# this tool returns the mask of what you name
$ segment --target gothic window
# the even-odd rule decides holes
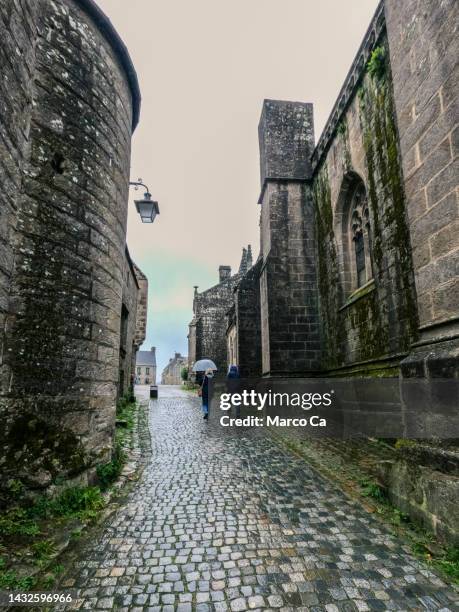
[[[348,234],[352,244],[349,249],[352,269],[353,267],[354,288],[359,288],[372,279],[372,274],[370,233],[370,220],[366,192],[363,182],[359,181],[352,194],[350,206],[350,225]]]

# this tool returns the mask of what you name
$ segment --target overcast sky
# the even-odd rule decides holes
[[[133,198],[141,194],[132,191],[128,227],[128,244],[133,258],[150,279],[147,341],[142,349],[157,346],[158,374],[176,350],[187,354],[187,325],[192,315],[193,284],[203,290],[216,283],[220,263],[238,267],[243,246],[252,243],[255,259],[258,254],[259,178],[257,128],[263,100],[267,98],[313,102],[317,141],[378,2],[369,0],[98,0],[101,7],[114,24],[127,46],[138,74],[143,98],[140,121],[133,139],[131,178],[143,177],[160,206],[160,215],[153,225],[142,225],[134,209]]]

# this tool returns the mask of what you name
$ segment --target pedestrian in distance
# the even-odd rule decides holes
[[[227,377],[227,382],[226,384],[227,388],[227,392],[233,394],[239,392],[240,388],[240,374],[239,369],[237,365],[230,365],[228,370]],[[240,418],[240,406],[236,406],[236,418]]]
[[[208,420],[210,400],[210,386],[214,375],[213,370],[209,368],[205,372],[202,383],[200,389],[200,393],[202,402],[203,419]]]

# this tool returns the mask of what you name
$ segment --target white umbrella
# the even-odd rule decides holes
[[[193,372],[204,372],[209,369],[211,369],[215,371],[217,371],[217,367],[213,361],[209,359],[201,359],[203,360],[198,360],[194,365],[192,369]]]

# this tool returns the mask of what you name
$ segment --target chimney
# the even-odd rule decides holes
[[[222,265],[219,268],[219,281],[222,282],[230,278],[231,276],[231,267]]]
[[[239,273],[243,275],[246,274],[247,270],[247,249],[244,247],[242,252],[242,256],[239,269]]]

